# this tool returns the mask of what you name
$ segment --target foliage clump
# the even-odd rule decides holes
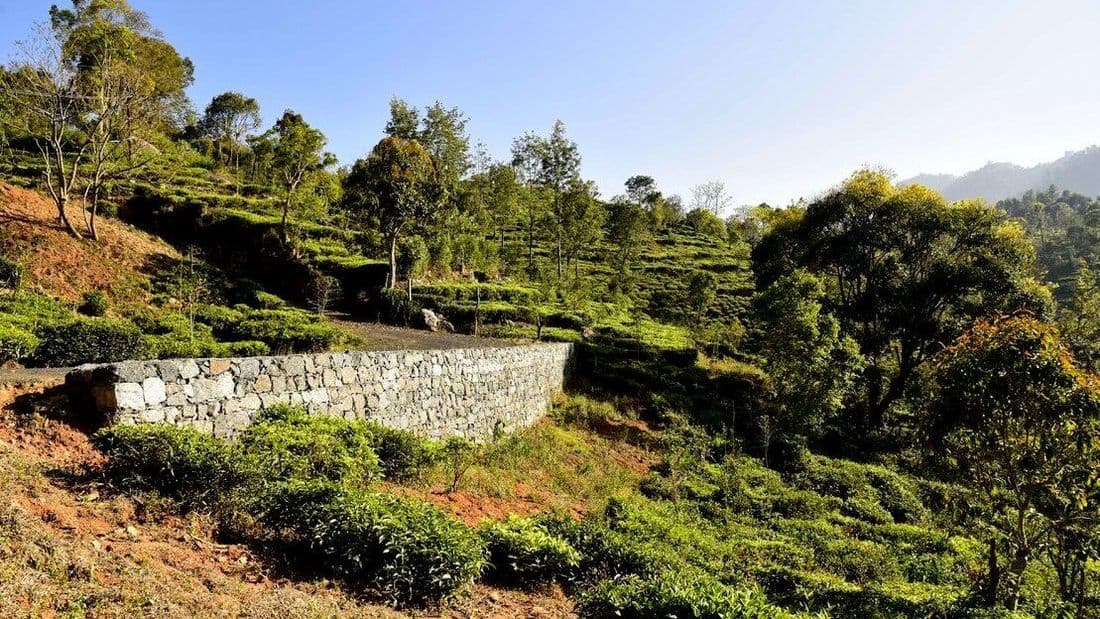
[[[321,565],[352,582],[364,584],[400,605],[422,605],[443,600],[478,576],[485,564],[483,546],[475,533],[427,504],[385,495],[342,488],[328,483],[282,485],[268,496],[265,521],[272,529],[283,532]]]
[[[141,358],[146,349],[140,330],[131,323],[107,318],[88,318],[69,323],[43,326],[37,332],[40,343],[35,352],[35,361],[41,365],[55,367],[68,367],[88,363],[102,363]]]
[[[545,528],[535,521],[512,515],[505,520],[498,522],[487,522],[480,527],[479,533],[486,547],[492,577],[500,582],[529,586],[564,578],[578,565],[581,556],[566,541],[549,533]]]

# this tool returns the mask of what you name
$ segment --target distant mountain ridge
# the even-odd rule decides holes
[[[1092,146],[1082,150],[1068,153],[1057,160],[1028,167],[1002,162],[991,162],[978,169],[959,176],[948,174],[922,174],[900,181],[899,185],[922,184],[941,192],[948,200],[956,200],[980,197],[992,202],[1019,195],[1030,189],[1043,189],[1052,185],[1089,196],[1100,196],[1100,146]]]

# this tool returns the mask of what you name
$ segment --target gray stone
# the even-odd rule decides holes
[[[194,360],[189,359],[182,362],[179,368],[180,377],[185,380],[189,380],[198,376],[200,372],[198,365]]]
[[[153,364],[157,368],[157,372],[160,378],[166,382],[175,382],[180,376],[180,367],[176,362],[168,361],[160,361]]]
[[[256,359],[242,359],[238,364],[238,376],[241,378],[254,378],[258,376],[260,369],[260,362]]]
[[[145,401],[144,392],[141,385],[135,382],[123,382],[115,385],[114,390],[114,398],[115,405],[118,409],[129,410],[140,410],[145,408]]]

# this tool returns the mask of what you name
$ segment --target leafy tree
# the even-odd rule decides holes
[[[385,128],[386,135],[409,140],[417,139],[419,135],[420,114],[417,108],[410,106],[402,99],[395,97],[390,100],[390,118]]]
[[[1100,287],[1095,274],[1086,264],[1081,267],[1074,287],[1075,291],[1071,303],[1061,310],[1059,322],[1067,344],[1082,363],[1093,371],[1100,371]]]
[[[619,292],[629,294],[633,287],[632,268],[644,249],[652,240],[646,212],[640,204],[624,199],[612,200],[609,208],[607,226],[607,239],[611,246],[610,262],[614,275],[611,286]]]
[[[466,128],[468,120],[458,108],[446,108],[438,101],[426,108],[422,123],[422,127],[416,138],[424,147],[432,158],[438,173],[442,181],[452,185],[465,176],[471,167],[469,139]]]
[[[533,279],[537,273],[537,266],[535,260],[535,246],[541,225],[549,216],[549,204],[551,200],[548,191],[545,187],[521,185],[519,189],[519,202],[526,239],[528,263],[527,268],[528,276]]]
[[[714,216],[719,216],[732,204],[732,197],[728,195],[725,185],[720,181],[714,180],[692,187],[692,200],[691,205],[692,209],[699,209],[711,212]]]
[[[521,171],[524,179],[547,189],[550,193],[556,251],[556,262],[557,280],[561,280],[563,275],[564,245],[569,206],[565,202],[566,193],[580,178],[580,166],[581,160],[576,143],[566,137],[564,123],[560,120],[555,122],[548,138],[528,133],[514,141],[512,149],[514,166]]]
[[[717,275],[709,271],[695,270],[688,278],[685,299],[685,304],[693,320],[697,322],[705,322],[707,318],[707,312],[717,299],[718,283]]]
[[[725,240],[728,235],[726,226],[719,217],[709,210],[701,208],[696,208],[686,214],[685,219],[686,223],[699,234]]]
[[[335,163],[335,157],[323,150],[327,140],[321,131],[312,127],[297,113],[287,110],[268,133],[268,137],[271,142],[271,163],[283,194],[281,226],[281,234],[284,241],[288,238],[288,220],[297,191],[307,176]]]
[[[519,213],[519,197],[520,192],[515,170],[506,164],[498,163],[492,165],[480,175],[484,193],[484,198],[488,212],[498,236],[500,252],[504,255],[506,230],[517,220]]]
[[[255,130],[260,126],[261,120],[257,101],[238,92],[230,91],[215,96],[207,106],[201,123],[203,128],[217,145],[219,159],[223,159],[222,148],[226,144],[229,149],[229,156],[224,162],[233,164],[235,171],[239,173],[240,161],[240,151],[243,146],[244,137],[250,132]]]
[[[628,178],[625,182],[625,186],[627,195],[631,201],[637,204],[645,206],[650,206],[660,198],[660,193],[657,189],[656,182],[652,177],[643,175],[638,175]]]
[[[771,227],[771,223],[775,216],[780,212],[766,203],[762,203],[756,206],[746,207],[726,220],[731,241],[736,237],[753,246],[757,245]]]
[[[606,213],[604,206],[597,198],[594,183],[577,181],[571,184],[561,198],[560,225],[563,235],[562,252],[567,273],[570,268],[574,268],[574,279],[580,279],[576,271],[578,267],[577,258],[582,251],[595,245],[602,235]]]
[[[67,207],[79,191],[88,235],[97,239],[96,218],[99,199],[110,182],[124,179],[155,159],[158,135],[169,123],[169,112],[187,100],[182,90],[192,81],[192,65],[156,34],[143,13],[134,10],[123,0],[76,1],[71,9],[51,8],[49,25],[40,25],[34,37],[20,45],[12,70],[0,74],[0,107],[10,111],[0,121],[35,143],[42,161],[46,187],[58,210],[59,223],[74,236],[82,236],[68,218]]]
[[[1034,251],[1020,227],[981,201],[965,201],[949,205],[935,192],[917,184],[897,189],[883,173],[863,169],[852,176],[841,187],[810,204],[804,212],[796,207],[777,217],[752,254],[759,287],[764,288],[795,269],[803,268],[827,281],[828,307],[840,319],[843,330],[856,340],[867,362],[859,409],[868,428],[880,428],[889,407],[904,395],[919,366],[944,343],[951,341],[977,318],[1028,307],[1042,314],[1050,310],[1050,293],[1033,278]]]
[[[1060,340],[1054,327],[1027,316],[1014,316],[976,324],[948,348],[937,354],[930,367],[930,393],[922,420],[930,447],[930,459],[977,493],[990,550],[985,596],[989,605],[1002,599],[1010,610],[1017,609],[1024,572],[1048,545],[1059,571],[1067,601],[1077,601],[1083,592],[1073,590],[1083,577],[1070,576],[1075,564],[1094,556],[1100,491],[1094,465],[1100,440],[1100,378],[1081,369]],[[1081,540],[1077,534],[1085,530],[1091,539]]]
[[[389,287],[395,287],[397,282],[397,255],[398,241],[404,233],[429,223],[438,213],[445,191],[429,154],[419,142],[390,135],[376,145],[369,156],[356,162],[345,181],[345,199],[350,210],[361,212],[374,220],[384,237],[388,247],[390,267]]]
[[[752,349],[761,358],[761,366],[767,374],[768,405],[765,414],[768,418],[764,425],[786,437],[789,448],[799,451],[808,439],[819,437],[826,422],[837,414],[862,362],[855,342],[841,334],[839,322],[825,310],[826,297],[825,286],[821,279],[803,270],[797,270],[780,278],[756,295],[753,301],[755,332],[752,339]]]

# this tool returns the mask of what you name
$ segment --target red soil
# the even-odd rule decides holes
[[[120,221],[101,217],[97,223],[101,240],[96,242],[74,238],[57,224],[57,209],[51,201],[39,193],[0,183],[0,255],[18,260],[27,267],[29,278],[48,293],[69,300],[77,299],[88,290],[105,290],[114,295],[134,288],[133,276],[149,269],[153,261],[178,255],[167,244]],[[74,209],[69,214],[78,229],[83,225],[80,214]]]

